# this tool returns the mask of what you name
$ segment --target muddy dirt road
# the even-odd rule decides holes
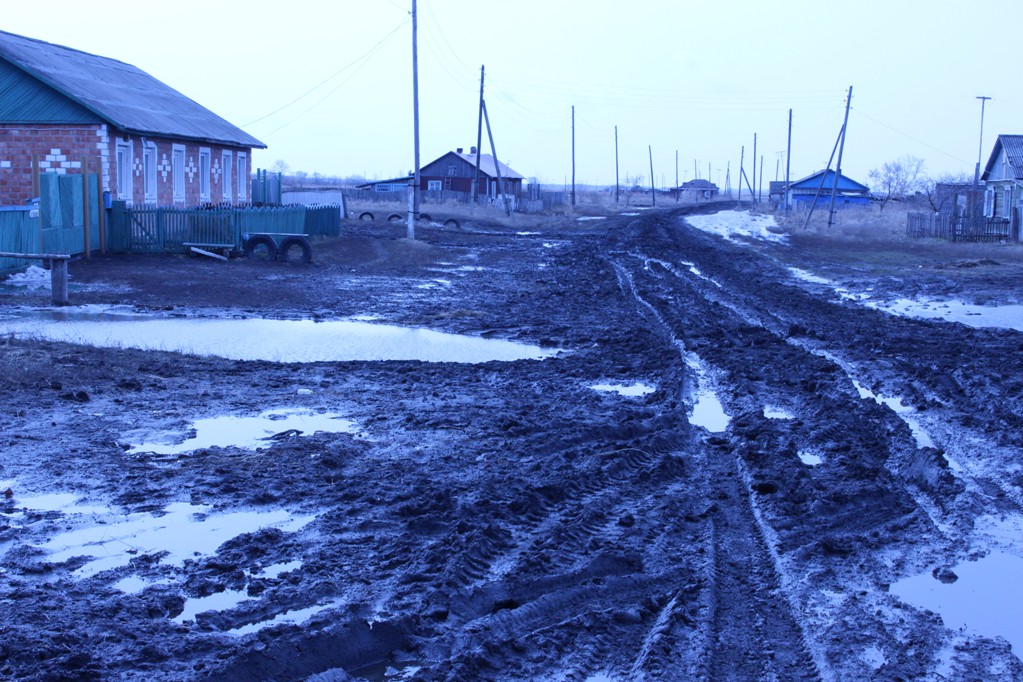
[[[424,227],[413,244],[385,225],[353,225],[340,240],[317,243],[313,265],[110,257],[72,264],[72,304],[130,305],[137,314],[184,318],[372,318],[376,321],[531,344],[559,354],[545,359],[474,362],[367,361],[297,362],[246,361],[0,336],[0,483],[11,490],[0,506],[0,677],[23,680],[784,680],[1023,679],[1023,665],[1006,638],[952,624],[900,595],[894,586],[917,575],[951,586],[956,565],[994,552],[1022,558],[1023,333],[891,315],[853,300],[865,292],[879,300],[923,293],[1015,300],[1023,271],[1013,246],[999,262],[882,245],[793,238],[786,243],[724,238],[688,226],[684,212],[654,211],[558,229],[528,230],[469,225],[461,232]],[[256,449],[227,444],[169,453],[138,447],[158,436],[180,442],[195,434],[196,419],[297,408],[351,420],[354,428],[297,433],[284,429]],[[47,294],[2,289],[4,313],[43,303]],[[844,295],[806,274],[839,282]]]

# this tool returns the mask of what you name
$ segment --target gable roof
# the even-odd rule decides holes
[[[480,153],[479,158],[479,169],[481,173],[490,177],[497,178],[497,170],[493,155]],[[525,179],[522,175],[513,170],[502,162],[498,162],[502,179]],[[476,166],[476,154],[468,153],[448,152],[461,158],[474,167]]]
[[[683,183],[680,187],[680,189],[689,190],[719,190],[718,186],[706,179],[694,179]]]
[[[998,135],[990,157],[985,166],[981,179],[986,181],[995,163],[1003,150],[1008,164],[1012,169],[1012,178],[1016,180],[1023,180],[1023,135]]]
[[[134,66],[112,59],[45,42],[0,31],[0,58],[117,128],[130,133],[183,138],[253,148],[266,148],[265,144],[182,94]]]
[[[821,179],[824,178],[823,189],[830,190],[834,184],[836,172],[830,169],[816,172],[801,179],[790,183],[790,190],[817,190],[821,186]],[[869,193],[869,187],[853,180],[843,174],[838,175],[837,189],[842,192]]]

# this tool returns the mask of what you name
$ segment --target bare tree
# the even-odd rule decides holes
[[[271,171],[280,173],[283,175],[288,173],[290,169],[290,165],[285,161],[281,159],[279,159],[274,162],[270,168]]]
[[[882,212],[887,202],[895,198],[902,198],[921,190],[926,186],[926,177],[924,173],[924,161],[917,157],[906,155],[886,163],[879,169],[870,170],[869,177],[882,194],[880,207]]]
[[[940,212],[948,208],[948,204],[955,201],[959,194],[968,195],[971,190],[973,177],[964,171],[957,173],[948,173],[932,178],[927,178],[923,190],[933,211]],[[947,191],[948,187],[962,188],[958,191]]]

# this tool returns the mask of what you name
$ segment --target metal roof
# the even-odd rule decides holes
[[[491,154],[479,154],[479,171],[490,177],[496,178],[497,176],[494,158]],[[502,162],[499,162],[500,170],[502,179],[524,179],[524,177],[510,168]],[[472,166],[476,167],[476,154],[472,153],[465,153],[451,152],[466,161]]]
[[[134,66],[112,59],[22,36],[0,31],[0,57],[93,113],[103,120],[124,131],[139,134],[183,138],[253,148],[266,148],[265,144],[182,94]]]
[[[1023,135],[1012,135],[1004,134],[997,137],[992,153],[984,168],[982,178],[986,180],[998,157],[1000,150],[1004,150],[1007,162],[1012,167],[1012,178],[1016,180],[1023,180]]]
[[[830,190],[835,183],[835,171],[830,169],[824,171],[818,171],[805,177],[790,183],[790,189],[797,190],[817,190],[821,185],[821,179],[824,175],[823,189]],[[842,174],[838,175],[837,189],[841,191],[848,192],[868,193],[870,188]]]

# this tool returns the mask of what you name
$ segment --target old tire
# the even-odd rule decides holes
[[[246,258],[270,261],[278,260],[278,249],[277,245],[272,238],[266,235],[257,235],[246,240],[244,247],[244,254]]]
[[[425,222],[431,222],[432,220],[430,215],[429,214],[421,213],[419,217],[419,220]]]
[[[444,221],[444,227],[449,228],[460,230],[461,228],[459,221],[453,218],[450,218]]]
[[[401,215],[396,213],[391,213],[387,218],[387,222],[399,222],[405,219]]]
[[[279,260],[286,262],[293,262],[292,255],[296,248],[300,249],[301,253],[301,259],[299,262],[308,264],[312,262],[312,248],[310,242],[305,237],[297,236],[292,236],[286,238],[281,242],[278,253]]]
[[[358,218],[360,220],[366,220],[371,221],[375,220],[374,214],[368,211],[365,211],[360,214]]]

